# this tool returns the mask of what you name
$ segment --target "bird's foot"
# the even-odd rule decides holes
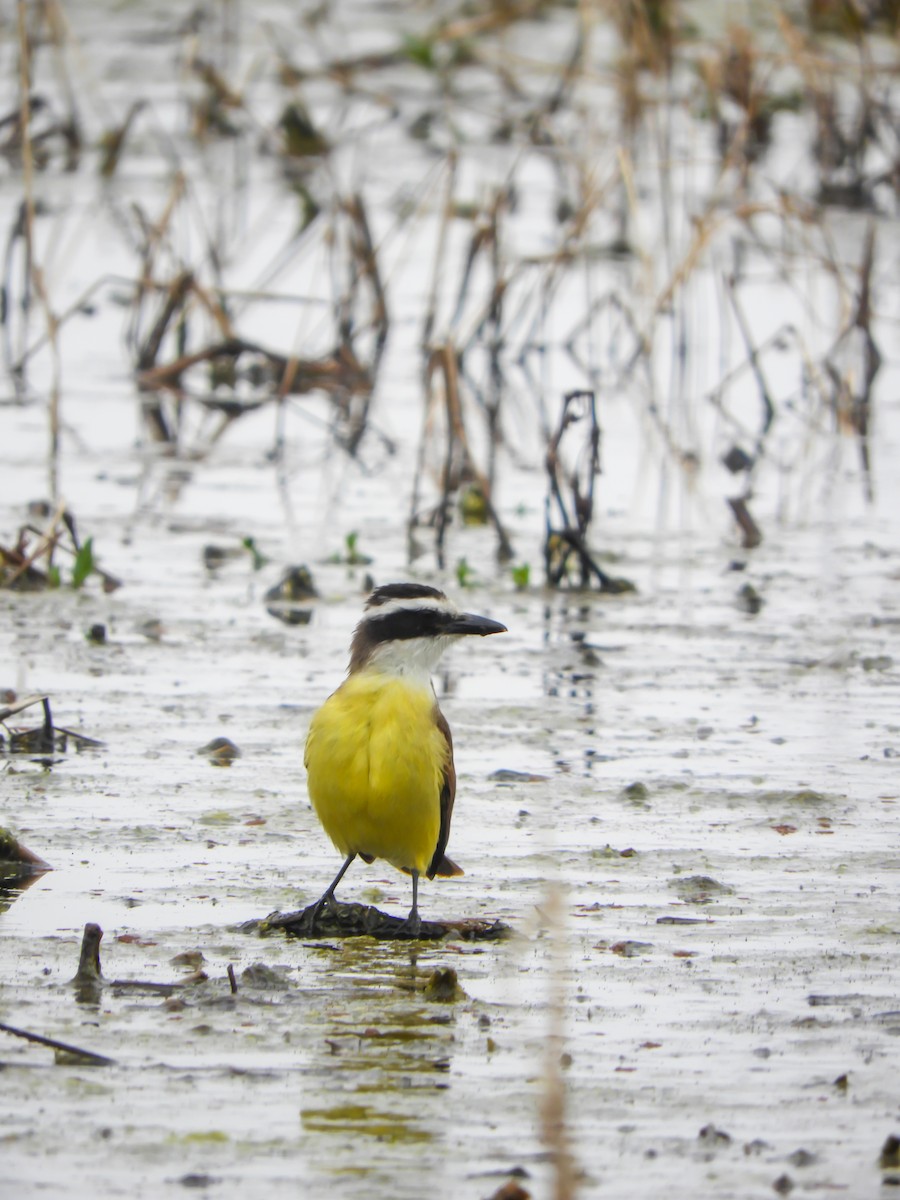
[[[311,927],[314,930],[322,914],[326,909],[331,913],[336,913],[338,906],[336,899],[332,891],[328,891],[316,902],[311,907],[312,910],[310,915]]]
[[[416,908],[413,908],[406,919],[400,927],[398,931],[402,937],[413,940],[418,938],[421,930],[422,920]]]

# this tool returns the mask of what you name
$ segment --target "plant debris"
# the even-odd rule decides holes
[[[7,729],[8,743],[0,733],[0,749],[10,754],[41,755],[67,752],[69,738],[74,741],[77,750],[102,748],[102,742],[77,732],[54,725],[48,696],[32,696],[9,704],[0,710],[0,723]],[[25,729],[10,730],[6,725],[7,718],[36,704],[42,704],[45,719],[41,726]]]
[[[53,869],[50,865],[23,845],[9,829],[0,826],[0,885],[7,888],[10,883],[42,874]]]
[[[511,933],[510,927],[501,921],[464,920],[447,922],[421,921],[418,931],[412,931],[406,919],[383,912],[377,908],[356,903],[340,903],[322,906],[318,902],[302,910],[288,913],[274,912],[254,925],[263,934],[279,929],[291,936],[313,938],[337,937],[341,938],[364,936],[384,940],[411,940],[436,941],[451,936],[470,941],[491,941],[503,939]]]

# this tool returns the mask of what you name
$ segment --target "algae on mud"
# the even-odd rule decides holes
[[[432,941],[454,936],[465,941],[492,941],[508,937],[513,931],[501,920],[457,920],[445,922],[431,920],[421,921],[415,929],[410,928],[408,920],[382,911],[375,907],[351,902],[335,902],[328,907],[317,902],[302,910],[288,913],[272,913],[255,924],[262,934],[279,929],[294,937],[371,937],[383,940]]]

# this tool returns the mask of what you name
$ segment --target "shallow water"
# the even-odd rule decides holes
[[[109,1068],[55,1064],[51,1050],[0,1034],[8,1110],[4,1126],[4,1180],[18,1195],[155,1196],[179,1184],[212,1196],[312,1194],[353,1197],[490,1196],[518,1169],[533,1196],[562,1195],[560,1156],[573,1160],[577,1195],[745,1198],[788,1176],[801,1191],[870,1194],[879,1186],[878,1151],[896,1127],[897,941],[898,538],[896,365],[889,358],[894,292],[879,292],[883,369],[873,444],[874,503],[867,506],[854,441],[788,406],[752,503],[767,536],[753,553],[741,552],[726,515],[722,424],[711,406],[684,407],[702,455],[696,472],[672,465],[648,413],[631,395],[603,395],[599,541],[638,592],[615,597],[547,594],[538,585],[544,492],[532,395],[513,386],[508,404],[522,439],[503,459],[498,504],[533,584],[522,593],[494,563],[491,531],[453,527],[448,558],[475,568],[475,586],[462,591],[427,551],[409,568],[405,527],[422,410],[413,298],[426,280],[395,255],[396,318],[359,462],[333,450],[327,398],[291,402],[282,469],[269,460],[277,424],[269,407],[244,418],[200,461],[173,461],[146,442],[113,304],[64,327],[60,488],[120,589],[0,594],[5,688],[50,694],[57,723],[104,743],[42,761],[6,756],[3,823],[54,866],[0,914],[0,1019],[116,1059]],[[488,945],[307,944],[245,931],[241,923],[315,899],[338,866],[307,802],[301,750],[309,715],[340,680],[368,569],[382,582],[412,571],[508,625],[509,634],[455,649],[435,683],[455,737],[459,790],[450,849],[466,876],[422,886],[425,916],[501,918],[514,928],[510,941]],[[29,501],[47,495],[46,359],[35,359],[30,402],[0,406],[0,531],[12,543]],[[48,175],[57,238],[73,248],[54,279],[59,299],[76,296],[104,270],[136,271],[91,205],[96,179]],[[165,36],[157,45],[126,15],[97,66],[105,98],[133,79],[154,98],[154,122],[175,125],[185,85],[173,71],[177,6],[152,14]],[[79,1002],[71,983],[87,921],[103,926],[102,964],[107,981],[177,982],[191,974],[199,951],[206,978],[165,995],[108,982],[95,1003]],[[293,561],[311,565],[322,593],[309,626],[285,627],[266,613],[263,593]],[[276,243],[294,218],[265,159],[252,159],[255,250]],[[401,912],[409,905],[409,880],[378,863],[353,866],[341,894]],[[161,204],[167,172],[147,131],[118,187]],[[791,292],[769,277],[752,308],[761,340],[790,307]],[[236,547],[249,534],[270,561],[256,572],[246,554],[209,573],[201,557],[207,543]],[[466,997],[450,1004],[426,1000],[423,985],[437,967],[454,967]],[[255,314],[274,346],[297,337],[296,319],[271,306]],[[558,346],[548,354],[549,395],[584,382]],[[545,27],[515,35],[550,56],[568,31],[563,11]],[[243,755],[224,770],[196,752],[216,735],[232,738]],[[370,568],[328,562],[355,530]],[[201,202],[214,203],[211,162],[188,157]],[[429,82],[400,67],[392,78],[411,106]],[[367,179],[386,205],[390,164],[371,159]],[[844,219],[848,261],[857,261],[862,220]],[[712,306],[695,323],[715,346],[722,314]],[[423,151],[402,141],[412,178],[421,181]],[[738,600],[747,581],[765,601],[754,616]],[[21,194],[11,174],[0,190],[5,215]],[[554,1095],[564,1098],[562,1133],[545,1114]],[[106,645],[85,640],[93,623],[106,624]],[[359,22],[360,49],[382,35]],[[246,14],[247,53],[262,41]],[[434,233],[420,224],[408,236],[415,247]]]

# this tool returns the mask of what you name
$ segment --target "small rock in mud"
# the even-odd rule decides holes
[[[722,884],[708,876],[696,875],[683,878],[676,878],[669,881],[669,887],[676,891],[685,903],[708,904],[713,897],[733,894],[734,890],[727,885]]]
[[[630,847],[619,850],[608,844],[602,848],[596,849],[590,852],[592,858],[601,859],[608,859],[629,858],[634,857],[638,854],[635,849]]]
[[[187,950],[177,954],[170,959],[170,963],[177,966],[182,966],[193,971],[199,970],[205,960],[202,952],[198,949]]]
[[[424,993],[425,999],[432,1002],[448,1003],[465,999],[465,993],[459,984],[457,973],[453,968],[439,968],[434,970],[425,984]]]
[[[753,463],[753,459],[741,446],[733,445],[727,453],[723,456],[721,460],[724,466],[733,474],[749,470]]]
[[[637,957],[647,953],[653,949],[652,944],[633,940],[624,940],[611,945],[609,948],[611,952],[623,957]]]
[[[178,1182],[183,1186],[187,1188],[200,1189],[206,1189],[220,1182],[218,1178],[210,1175],[198,1173],[190,1173],[181,1177]]]
[[[800,1148],[788,1156],[788,1161],[796,1168],[803,1168],[814,1164],[817,1160],[817,1156],[803,1148]]]
[[[266,988],[282,990],[288,988],[289,982],[286,977],[286,968],[275,969],[262,962],[253,962],[241,972],[241,981],[248,986],[262,989]]]
[[[531,1200],[531,1193],[526,1190],[516,1180],[510,1180],[490,1196],[489,1200]]]
[[[788,1195],[794,1188],[794,1182],[788,1174],[784,1173],[775,1180],[772,1185],[774,1191],[780,1195]]]
[[[643,782],[636,781],[623,788],[619,794],[619,798],[628,801],[632,803],[641,805],[645,804],[649,797],[649,790]]]
[[[698,1141],[703,1145],[709,1147],[722,1147],[731,1144],[732,1138],[728,1133],[715,1127],[714,1125],[710,1123],[699,1130]]]
[[[889,1135],[883,1145],[879,1157],[879,1165],[882,1170],[893,1169],[900,1167],[900,1139],[895,1135]]]
[[[800,804],[817,804],[826,802],[826,798],[823,794],[808,788],[794,791],[771,791],[763,793],[761,799],[767,803]]]
[[[310,571],[306,566],[296,566],[288,569],[279,582],[265,593],[266,612],[287,625],[306,625],[310,623],[314,609],[313,602],[319,594]]]
[[[507,784],[547,781],[548,776],[523,772],[510,769],[497,769],[488,776],[489,781]]]
[[[217,737],[198,750],[197,754],[207,757],[213,766],[230,766],[233,761],[242,756],[240,749],[226,737]]]
[[[232,546],[223,546],[215,544],[208,544],[203,547],[202,556],[204,567],[211,572],[215,572],[229,561],[242,557],[245,552],[244,547]]]
[[[763,599],[752,585],[747,583],[738,591],[735,603],[739,610],[750,615],[757,615],[761,610],[764,603]]]
[[[879,671],[889,670],[893,665],[893,659],[888,655],[879,655],[870,657],[863,657],[861,660],[861,665],[864,671],[869,672],[874,670]]]
[[[745,1156],[757,1156],[771,1150],[772,1146],[767,1142],[759,1137],[745,1144],[743,1148]]]

